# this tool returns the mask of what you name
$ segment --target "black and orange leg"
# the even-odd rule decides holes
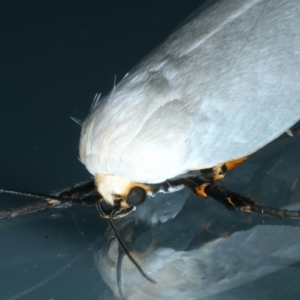
[[[221,180],[226,176],[227,172],[232,170],[238,166],[247,159],[247,157],[243,157],[235,160],[232,160],[222,164],[220,164],[212,168],[206,169],[200,171],[203,177],[209,181],[214,181]]]
[[[248,213],[255,212],[272,216],[292,218],[300,218],[300,211],[295,211],[269,207],[263,206],[257,204],[250,198],[231,191],[223,187],[218,186],[210,182],[197,178],[191,178],[189,179],[184,179],[184,184],[190,188],[195,194],[204,198],[210,197],[216,200],[225,206],[228,210],[239,210]]]

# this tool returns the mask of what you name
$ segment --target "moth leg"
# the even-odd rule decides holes
[[[228,210],[239,210],[248,213],[255,212],[272,216],[291,218],[300,218],[300,211],[296,211],[269,207],[256,204],[251,198],[247,197],[231,191],[223,187],[218,186],[210,182],[205,181],[198,178],[194,178],[191,180],[186,180],[185,183],[193,192],[200,196],[204,198],[210,197],[216,200],[225,206]]]
[[[91,205],[96,203],[99,199],[99,195],[90,195],[95,189],[94,181],[90,181],[88,182],[84,182],[58,192],[49,195],[16,190],[0,188],[0,193],[6,193],[42,199],[41,201],[30,203],[24,206],[2,210],[0,210],[0,219],[5,218],[11,218],[36,212],[46,209],[50,207],[62,208],[67,207],[74,204],[85,205]]]
[[[191,180],[186,180],[186,183],[191,190],[196,194],[204,198],[210,197],[216,200],[225,206],[227,209],[232,210],[237,209],[249,213],[251,212],[251,207],[256,204],[253,200],[247,197],[231,191],[207,181],[202,180],[198,178],[194,178]]]
[[[30,203],[27,205],[19,207],[1,210],[0,211],[0,219],[7,218],[12,218],[20,216],[25,215],[36,212],[41,211],[45,209],[49,208],[49,205],[43,201],[37,201],[39,202]]]
[[[96,187],[95,186],[94,180],[89,181],[80,183],[62,190],[54,194],[60,197],[71,199],[82,199],[94,191],[95,191]]]
[[[203,177],[209,181],[214,181],[221,180],[226,176],[227,172],[232,170],[235,168],[247,159],[247,157],[244,157],[237,159],[226,162],[222,164],[220,164],[212,168],[201,170],[201,173]]]
[[[90,180],[92,181],[83,182],[67,188],[53,194],[56,196],[67,199],[67,205],[73,204],[90,205],[94,205],[99,199],[99,195],[97,194],[92,194],[95,190],[95,185],[94,180]],[[61,203],[63,206],[63,202],[61,201],[52,200],[50,195],[46,200],[49,206],[59,206]]]
[[[289,129],[275,140],[273,141],[276,141],[281,139],[293,137],[295,136],[299,136],[300,134],[300,128],[299,128],[295,126],[293,126],[293,127]]]

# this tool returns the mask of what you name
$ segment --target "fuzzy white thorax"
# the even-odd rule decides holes
[[[128,192],[132,183],[128,180],[124,178],[118,176],[112,175],[96,174],[95,177],[95,182],[97,190],[98,193],[102,196],[104,201],[108,204],[112,206],[114,206],[114,199],[116,199],[116,195],[123,195],[121,196],[127,195]]]

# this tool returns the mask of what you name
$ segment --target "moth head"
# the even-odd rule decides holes
[[[95,183],[97,191],[100,196],[102,201],[109,205],[113,207],[119,207],[123,209],[130,209],[143,203],[146,198],[147,194],[150,190],[150,187],[144,184],[136,183],[131,181],[127,179],[116,175],[96,174],[95,177]]]

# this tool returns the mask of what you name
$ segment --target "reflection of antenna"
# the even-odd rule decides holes
[[[131,255],[123,241],[113,221],[115,213],[120,209],[118,208],[113,208],[109,216],[109,223],[119,243],[128,257],[135,266],[139,271],[143,277],[144,277],[149,281],[155,284],[156,282],[152,279],[144,272],[140,266]]]

